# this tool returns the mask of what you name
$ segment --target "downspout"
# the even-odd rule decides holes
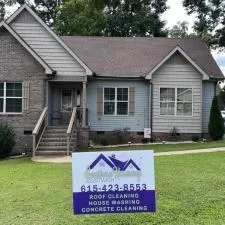
[[[153,128],[152,130],[153,126],[153,122],[152,124],[153,116],[153,85],[150,79],[150,94],[149,99],[150,113],[149,118],[151,133],[151,142],[153,139],[153,134],[152,136],[153,132]]]

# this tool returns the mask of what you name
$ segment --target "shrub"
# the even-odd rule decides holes
[[[127,143],[127,140],[128,142],[130,136],[129,132],[130,128],[128,127],[126,127],[122,129],[116,129],[113,131],[113,135],[115,136],[117,140],[117,144],[122,144]]]
[[[100,141],[103,146],[107,146],[108,144],[108,138],[106,136],[102,136],[100,139]]]
[[[150,139],[144,138],[140,141],[144,144],[146,144],[149,140]]]
[[[15,135],[12,128],[5,124],[0,123],[0,158],[4,158],[10,155],[14,146],[15,146]]]
[[[213,140],[217,140],[222,139],[224,132],[224,122],[221,114],[219,108],[217,96],[216,95],[213,99],[211,108],[209,122],[208,126],[208,130],[209,134]]]
[[[200,139],[199,135],[193,135],[191,138],[193,142],[198,142]]]

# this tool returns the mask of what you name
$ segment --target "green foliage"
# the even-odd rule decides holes
[[[60,6],[59,12],[57,15],[55,27],[55,31],[60,35],[81,35],[92,36],[90,35],[98,36],[103,34],[104,24],[105,20],[105,16],[103,12],[103,8],[93,6],[93,2],[89,0],[69,0],[65,2],[65,3],[61,8]]]
[[[225,47],[225,4],[224,0],[209,0],[211,1],[205,0],[183,0],[183,4],[189,14],[192,14],[197,15],[196,20],[194,25],[194,29],[197,33],[198,35],[202,37],[209,46],[214,48],[219,47]]]
[[[111,0],[106,5],[106,19],[105,36],[120,36],[124,37],[135,36],[154,36],[152,37],[167,36],[167,31],[163,30],[165,22],[161,20],[161,16],[167,9],[166,0],[126,0],[122,1],[118,0],[117,1]]]
[[[100,143],[104,146],[108,146],[108,137],[106,136],[102,136],[100,139]]]
[[[163,30],[165,23],[160,17],[167,9],[166,0],[127,0],[97,0],[93,1],[89,0],[68,0],[59,10],[56,22],[55,30],[61,35],[79,35],[124,36],[166,36],[167,32]]]
[[[4,158],[10,155],[15,144],[14,136],[15,136],[14,132],[13,132],[12,128],[11,128],[6,124],[4,124],[0,123],[0,158]]]
[[[221,114],[219,108],[217,96],[214,96],[212,103],[210,114],[208,129],[210,135],[213,140],[217,140],[222,139],[222,138],[224,134],[224,122]]]
[[[198,142],[200,139],[199,135],[192,135],[192,137],[191,138],[193,142]]]
[[[172,38],[177,38],[194,37],[198,35],[194,33],[189,33],[188,28],[188,23],[187,21],[179,22],[181,21],[177,22],[177,24],[172,27],[168,32],[169,37]]]

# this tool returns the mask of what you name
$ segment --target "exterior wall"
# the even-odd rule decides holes
[[[202,103],[203,101],[202,112],[202,129],[203,133],[207,133],[208,131],[208,125],[210,113],[211,106],[212,102],[215,92],[215,82],[209,81],[203,81],[203,98]]]
[[[57,71],[57,78],[63,76],[63,77],[70,76],[74,77],[78,76],[85,76],[85,71],[75,60],[53,37],[43,26],[36,21],[30,13],[24,10],[16,19],[12,21],[10,25],[35,51],[51,68]]]
[[[30,90],[29,93],[29,110],[25,111],[20,115],[6,115],[0,114],[0,122],[4,122],[7,123],[13,127],[16,134],[16,146],[14,150],[14,153],[20,152],[24,151],[25,146],[31,147],[32,141],[32,135],[24,135],[24,131],[32,131],[43,109],[44,105],[44,96],[45,90],[44,79],[46,79],[45,71],[27,51],[19,44],[15,38],[10,35],[7,31],[2,29],[0,32],[0,82],[12,82],[16,81],[18,82],[29,81]]]
[[[88,82],[87,91],[88,120],[91,131],[111,131],[115,129],[122,129],[126,127],[130,127],[130,131],[143,131],[145,127],[149,127],[149,105],[148,101],[149,93],[149,86],[148,82],[143,81],[139,80],[134,81],[130,80],[123,80],[119,81],[114,79],[115,80],[96,80]],[[97,113],[97,89],[100,87],[135,87],[135,110],[134,115],[126,116],[112,116],[108,115],[98,116]]]
[[[175,126],[179,133],[202,133],[202,77],[200,73],[196,71],[194,67],[182,56],[177,53],[169,59],[159,70],[155,72],[152,78],[153,88],[153,133],[170,133]],[[193,116],[160,116],[160,87],[171,88],[179,87],[180,88],[185,88],[189,87],[192,88],[193,94]]]

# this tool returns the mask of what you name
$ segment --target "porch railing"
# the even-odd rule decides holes
[[[45,107],[42,112],[40,117],[39,118],[37,123],[32,133],[33,137],[33,156],[35,156],[36,151],[38,147],[42,137],[47,126],[48,120],[48,109],[49,108]]]
[[[76,107],[75,107],[74,107],[72,112],[70,120],[67,131],[67,154],[68,156],[70,151],[71,139],[73,138],[74,130],[76,126],[77,109]]]

